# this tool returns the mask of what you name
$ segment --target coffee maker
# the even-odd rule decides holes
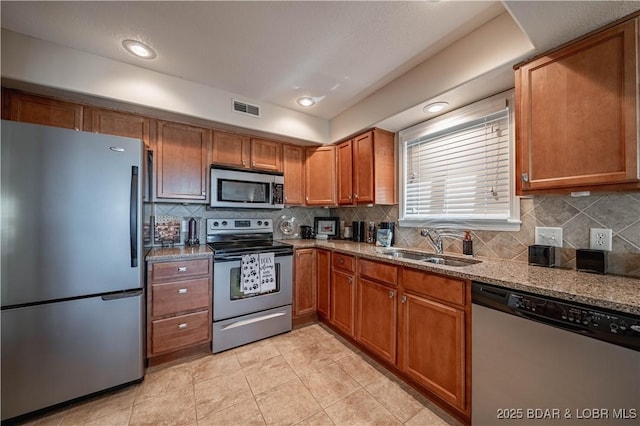
[[[352,221],[352,240],[355,242],[366,242],[367,238],[367,227],[365,221]]]

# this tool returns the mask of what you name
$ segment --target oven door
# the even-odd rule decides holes
[[[275,255],[276,289],[270,292],[245,295],[241,289],[241,256],[215,257],[213,268],[213,317],[215,321],[231,318],[292,304],[292,254]]]

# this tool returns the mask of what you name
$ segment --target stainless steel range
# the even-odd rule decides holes
[[[207,219],[207,245],[214,250],[213,283],[213,324],[212,349],[215,353],[291,330],[292,278],[293,247],[273,240],[273,223],[271,219]]]

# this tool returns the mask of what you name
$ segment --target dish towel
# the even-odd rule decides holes
[[[260,292],[260,275],[259,254],[248,254],[246,255],[242,255],[241,262],[241,286],[243,294],[254,294]]]
[[[274,257],[274,252],[268,253],[259,253],[260,275],[260,288],[261,292],[268,292],[276,290],[275,262]]]

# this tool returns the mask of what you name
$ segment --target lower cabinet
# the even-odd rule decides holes
[[[355,274],[355,257],[334,252],[332,255],[331,290],[330,289],[331,297],[330,305],[331,311],[331,318],[330,323],[347,335],[352,337],[354,336],[355,292],[356,285]]]
[[[316,249],[316,259],[317,299],[317,312],[320,317],[326,319],[330,319],[330,297],[331,261],[331,251],[323,249]]]
[[[168,261],[149,261],[147,265],[147,357],[151,358],[161,355],[167,355],[179,350],[211,341],[212,309],[211,281],[212,263],[212,258],[185,258]]]
[[[293,319],[298,318],[306,315],[315,313],[316,309],[316,253],[316,249],[312,248],[295,249],[295,267],[294,265],[295,274],[293,296]]]

